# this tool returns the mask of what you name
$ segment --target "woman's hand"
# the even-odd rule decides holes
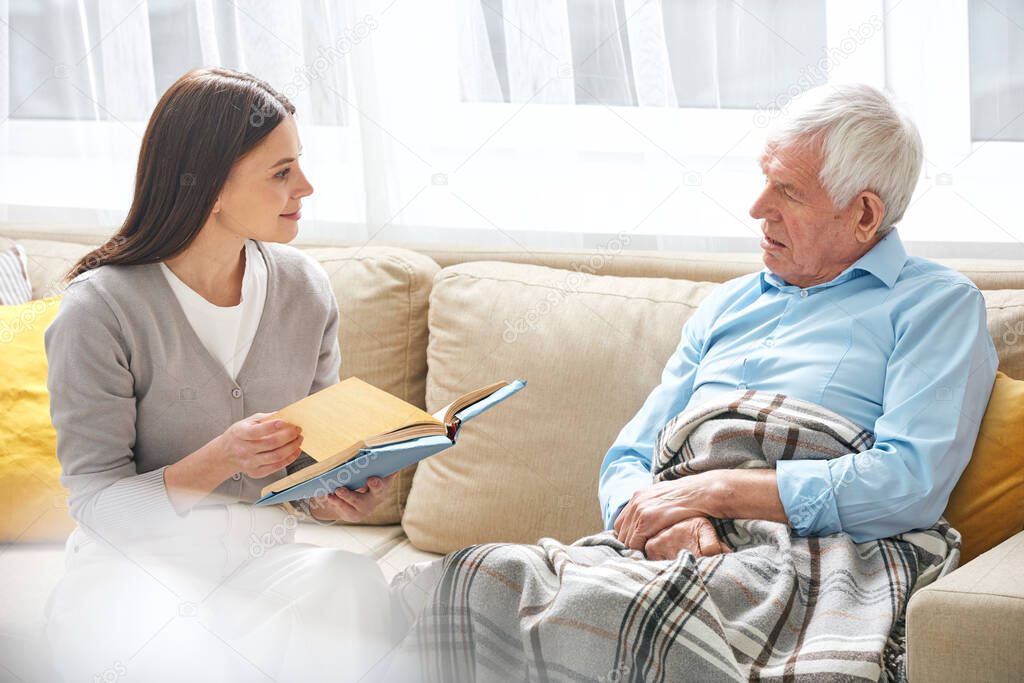
[[[308,499],[310,514],[316,519],[322,521],[360,522],[368,516],[384,499],[392,487],[397,472],[384,478],[372,477],[368,480],[367,485],[354,491],[344,487],[336,488],[332,493]]]
[[[231,425],[218,439],[221,452],[230,465],[233,472],[241,472],[252,478],[261,478],[281,469],[294,461],[300,455],[302,439],[301,428],[281,420],[274,420],[262,423],[257,421],[271,413],[256,413]]]
[[[680,479],[660,482],[646,489],[636,491],[617,516],[614,525],[615,536],[630,548],[636,550],[644,550],[647,542],[665,530],[685,520],[696,517],[721,517],[716,508],[717,495],[718,491],[708,473],[688,475]]]
[[[704,517],[692,517],[665,529],[646,542],[644,553],[649,560],[674,560],[682,550],[687,550],[696,557],[703,557],[734,552],[731,548],[720,539],[711,521]]]

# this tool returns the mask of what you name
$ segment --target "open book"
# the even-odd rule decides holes
[[[257,505],[277,504],[299,499],[325,495],[342,486],[354,489],[364,486],[370,477],[388,475],[454,445],[462,424],[504,400],[524,387],[525,381],[498,382],[464,394],[432,415],[357,378],[352,377],[308,396],[258,421],[263,422],[279,419],[301,427],[303,435],[303,453],[291,466],[292,473],[263,488]]]

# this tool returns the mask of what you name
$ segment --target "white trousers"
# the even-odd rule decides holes
[[[116,545],[78,527],[66,544],[66,573],[48,599],[46,632],[57,673],[66,681],[104,681],[249,681],[374,680],[373,668],[386,658],[391,648],[391,615],[387,584],[373,559],[345,551],[294,542],[295,519],[280,508],[236,503],[195,509],[173,530],[158,530],[141,541]]]

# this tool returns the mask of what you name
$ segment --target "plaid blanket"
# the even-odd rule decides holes
[[[542,538],[537,545],[485,544],[450,553],[433,568],[438,578],[405,644],[418,650],[420,673],[429,680],[464,681],[554,680],[558,681],[903,680],[904,611],[911,592],[957,567],[960,535],[941,518],[931,529],[856,545],[844,532],[822,537],[797,537],[783,524],[760,520],[712,520],[721,538],[736,552],[698,559],[684,550],[672,561],[650,561],[604,532],[568,545]],[[826,459],[871,448],[874,436],[841,416],[811,403],[766,392],[738,391],[679,414],[659,433],[653,465],[654,480],[676,479],[694,473],[727,468],[773,467],[779,459]],[[399,575],[392,584],[398,594],[424,570],[419,566]]]

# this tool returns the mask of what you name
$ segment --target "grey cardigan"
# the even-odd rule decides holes
[[[108,539],[132,540],[179,518],[167,495],[163,470],[224,432],[231,424],[257,412],[272,412],[338,381],[341,360],[338,339],[339,312],[328,277],[321,264],[292,246],[257,242],[269,268],[266,301],[253,343],[235,381],[208,352],[189,323],[158,264],[127,266],[107,265],[82,273],[66,286],[57,316],[45,332],[51,418],[57,434],[57,456],[62,466],[61,483],[69,489],[69,511],[79,525]],[[253,501],[262,487],[287,473],[283,470],[258,480],[239,474],[223,482],[204,502]]]

